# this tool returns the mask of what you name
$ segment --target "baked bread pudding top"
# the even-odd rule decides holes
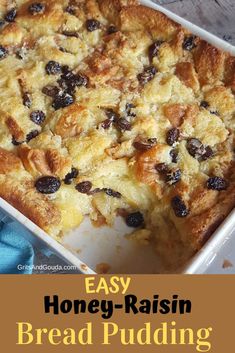
[[[117,215],[124,217],[126,222],[134,231],[131,238],[152,244],[168,263],[176,266],[198,250],[235,205],[234,146],[235,104],[235,58],[194,35],[161,13],[138,4],[137,0],[45,0],[39,1],[1,0],[0,8],[0,196],[6,200],[51,235],[58,237],[81,223],[84,216],[88,214],[95,226],[111,225]]]

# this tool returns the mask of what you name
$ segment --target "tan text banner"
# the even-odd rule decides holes
[[[121,275],[109,276],[97,276],[69,275],[63,276],[43,275],[41,276],[0,276],[0,285],[1,327],[0,332],[1,352],[35,352],[86,352],[149,352],[184,353],[197,352],[232,353],[234,349],[235,326],[234,322],[235,312],[235,276],[187,276],[179,275],[171,276],[144,275],[130,276]]]

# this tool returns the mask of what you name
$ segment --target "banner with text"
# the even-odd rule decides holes
[[[49,276],[8,276],[0,276],[1,289],[0,293],[1,319],[0,339],[2,352],[35,352],[51,352],[55,351],[84,352],[162,352],[170,353],[211,352],[218,353],[225,352],[230,353],[234,351],[235,283],[235,276],[221,276],[145,275],[85,276],[81,275]]]

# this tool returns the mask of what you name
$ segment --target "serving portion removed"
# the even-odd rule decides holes
[[[81,224],[85,216],[89,216],[95,227],[112,226],[117,216],[123,217],[127,226],[134,231],[127,236],[132,241],[151,244],[169,269],[177,269],[198,251],[233,208],[235,203],[234,129],[235,123],[235,58],[194,35],[161,13],[139,4],[134,0],[75,0],[29,1],[19,0],[0,3],[0,114],[0,196],[20,211],[48,233],[60,240],[61,236]]]

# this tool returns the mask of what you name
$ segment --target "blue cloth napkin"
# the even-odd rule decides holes
[[[0,210],[0,274],[31,274],[34,260],[34,251],[32,245],[22,236],[28,232],[26,229],[20,227],[18,223],[13,221],[9,217],[5,216]]]

